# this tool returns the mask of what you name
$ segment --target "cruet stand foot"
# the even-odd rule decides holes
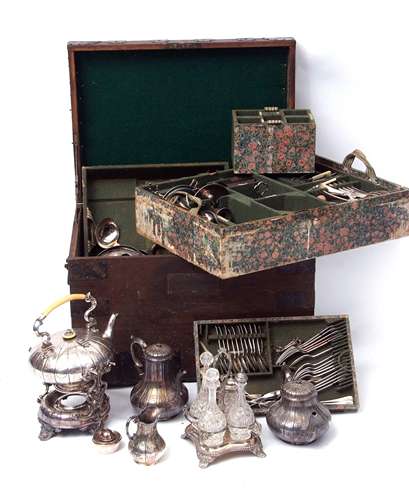
[[[263,449],[261,443],[259,436],[258,439],[255,443],[253,448],[249,450],[252,453],[256,456],[261,458],[265,458],[266,456],[266,454]]]
[[[205,468],[219,457],[232,453],[243,452],[249,452],[261,458],[266,456],[263,450],[262,443],[259,434],[253,431],[251,434],[250,438],[243,442],[236,442],[232,441],[229,432],[226,431],[223,444],[220,446],[215,448],[211,448],[203,445],[200,441],[200,437],[198,429],[190,423],[186,428],[182,438],[191,440],[196,448],[197,456],[199,460],[199,465],[201,468]]]
[[[197,455],[199,460],[199,467],[202,468],[206,468],[214,461],[216,457],[212,457],[207,454],[197,451]]]

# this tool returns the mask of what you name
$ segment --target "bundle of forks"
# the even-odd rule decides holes
[[[350,354],[346,323],[343,319],[330,324],[307,340],[303,342],[297,338],[293,339],[283,347],[274,349],[278,356],[275,361],[274,365],[284,367],[286,372],[290,374],[291,380],[304,380],[313,383],[318,393],[334,387],[339,393],[353,385],[352,364]],[[276,390],[262,395],[247,395],[251,407],[266,408],[280,397],[280,390]],[[329,406],[334,406],[341,403],[351,402],[351,395],[324,401]]]
[[[339,179],[337,175],[335,175],[324,181],[315,184],[306,191],[318,196],[324,196],[325,199],[337,201],[348,201],[361,199],[385,193],[384,190],[363,191],[354,185],[358,181],[350,181]]]
[[[347,333],[346,324],[344,320],[340,320],[329,325],[309,339],[303,342],[298,339],[294,339],[284,347],[276,360],[275,364],[279,366],[285,364],[292,372],[292,379],[305,380],[313,382],[318,392],[323,391],[336,385],[338,390],[342,390],[352,385],[352,370]]]
[[[219,351],[223,351],[229,353],[230,357],[230,365],[224,356],[219,358],[219,368],[223,375],[230,371],[233,373],[243,372],[249,374],[258,374],[271,373],[272,369],[271,356],[271,351],[261,324],[255,323],[239,323],[235,324],[224,324],[214,325],[215,332]]]

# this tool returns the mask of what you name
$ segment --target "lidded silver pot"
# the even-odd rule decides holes
[[[180,359],[172,348],[168,344],[158,343],[148,346],[141,338],[132,338],[130,349],[133,360],[141,378],[133,388],[130,395],[131,404],[137,410],[137,414],[141,413],[145,408],[158,408],[160,411],[158,415],[158,420],[167,420],[181,413],[188,400],[188,391],[186,387],[182,382],[182,378],[186,372],[180,368]],[[138,355],[138,350],[141,356]]]
[[[292,380],[287,378],[281,389],[281,399],[271,405],[266,416],[267,422],[270,428],[276,436],[285,441],[292,444],[307,444],[312,442],[319,438],[328,430],[331,417],[329,410],[318,400],[318,395],[314,385],[310,382],[299,380]]]

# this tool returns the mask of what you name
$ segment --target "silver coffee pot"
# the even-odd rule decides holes
[[[185,375],[185,371],[181,370],[179,360],[175,353],[170,346],[160,343],[148,345],[140,338],[133,338],[130,348],[133,360],[140,375],[141,379],[134,387],[131,392],[130,399],[132,404],[138,413],[149,407],[160,409],[159,420],[166,420],[178,415],[183,409],[188,400],[188,391],[181,379]],[[138,357],[138,352],[143,355]]]

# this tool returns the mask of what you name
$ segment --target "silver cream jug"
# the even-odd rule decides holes
[[[165,452],[166,446],[165,442],[158,432],[157,425],[160,413],[160,409],[151,407],[146,409],[138,416],[131,416],[126,423],[126,432],[129,439],[128,449],[136,463],[147,465],[152,465],[156,463],[161,459]],[[131,423],[137,423],[137,429],[135,433],[131,434],[129,428]]]

